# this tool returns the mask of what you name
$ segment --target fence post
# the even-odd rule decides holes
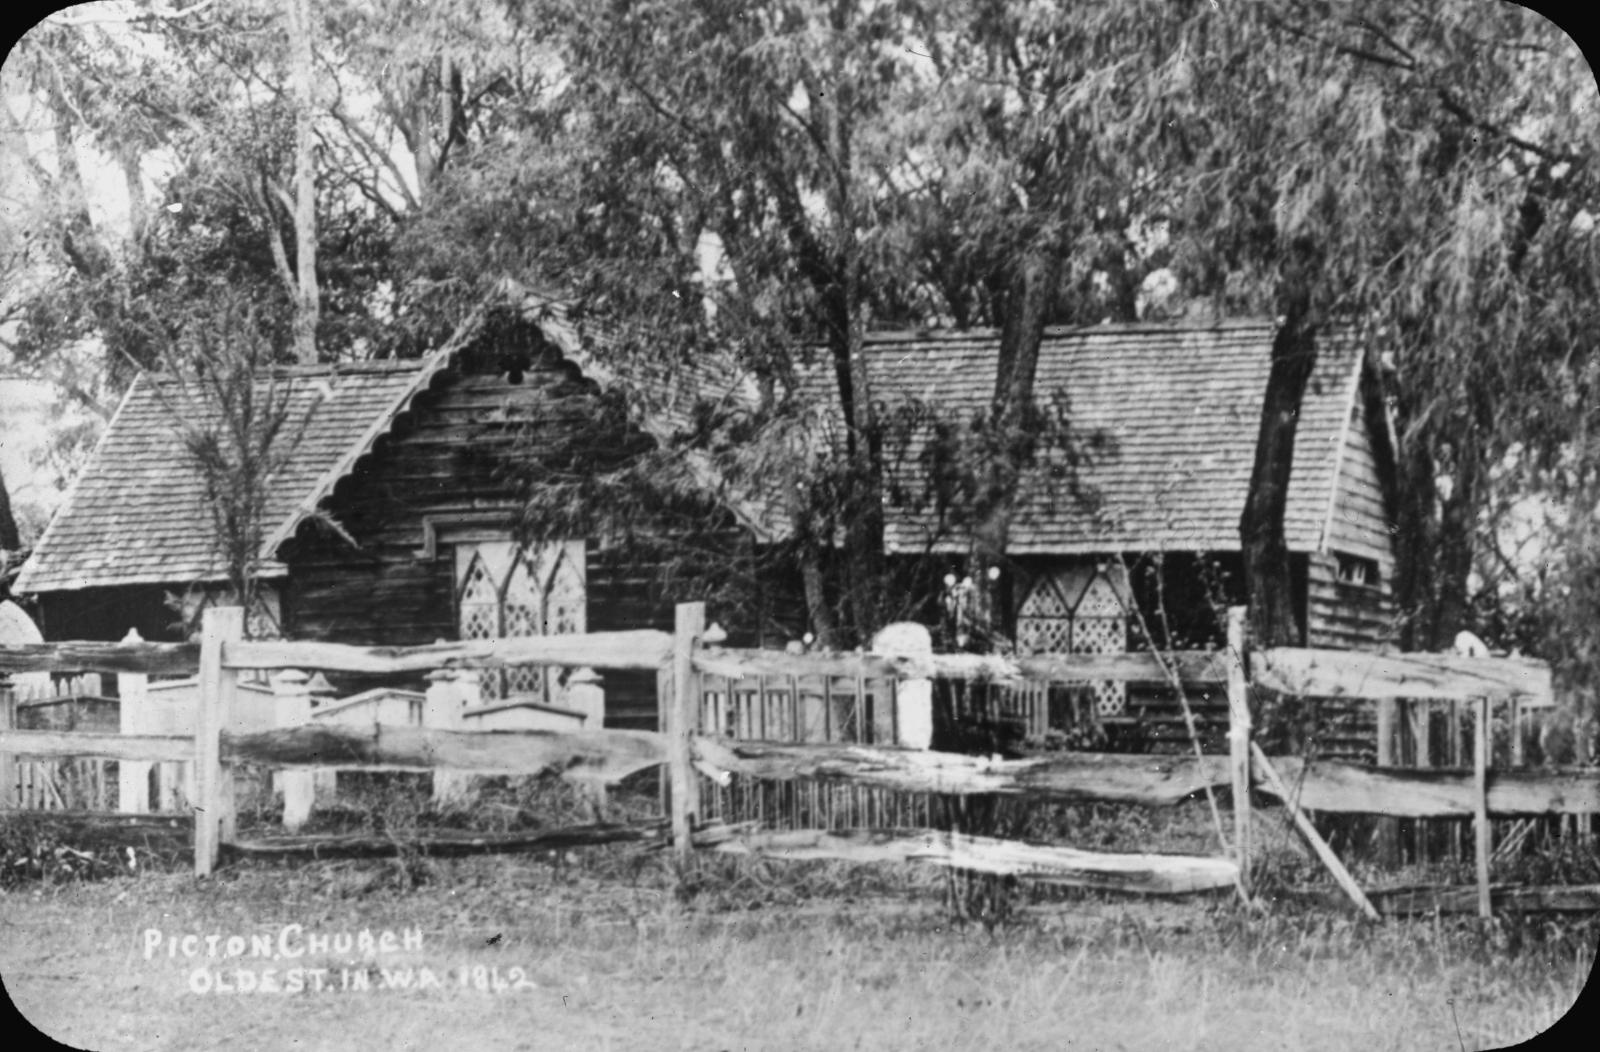
[[[13,753],[0,747],[0,809],[19,807],[22,803],[17,798],[17,781],[18,767]],[[0,733],[13,731],[16,726],[16,693],[13,678],[8,674],[0,672]]]
[[[235,825],[232,771],[222,763],[220,748],[222,731],[232,728],[237,688],[237,672],[222,666],[224,645],[243,639],[243,609],[238,607],[215,606],[205,609],[202,624],[202,646],[200,659],[195,761],[198,802],[195,806],[195,870],[197,878],[210,875],[219,860],[221,844],[232,841]]]
[[[426,728],[456,731],[463,729],[463,712],[469,703],[475,703],[479,696],[479,671],[463,669],[439,669],[429,673],[423,712],[423,724]],[[459,803],[469,797],[474,776],[461,771],[435,767],[432,772],[432,800],[434,808],[439,809]]]
[[[1252,726],[1244,664],[1246,640],[1246,607],[1229,607],[1227,615],[1227,643],[1229,651],[1228,679],[1230,768],[1235,824],[1235,851],[1240,873],[1241,889],[1247,898],[1250,893],[1251,826],[1250,780],[1250,751]]]
[[[666,729],[672,836],[677,857],[685,860],[693,853],[692,826],[699,809],[698,781],[693,767],[691,738],[697,729],[696,718],[699,708],[699,676],[693,671],[693,650],[706,626],[705,603],[678,604],[675,613],[674,645],[671,663],[657,677]]]
[[[312,674],[306,686],[312,713],[321,706],[329,703],[336,695],[336,688],[331,685],[322,672],[318,671]],[[315,797],[322,797],[330,800],[336,798],[338,785],[338,770],[331,768],[312,768],[313,793]]]
[[[1410,766],[1416,769],[1431,769],[1434,765],[1433,734],[1434,702],[1427,700],[1411,699],[1406,705],[1412,730],[1413,750]],[[1418,818],[1412,821],[1415,861],[1419,864],[1427,864],[1433,860],[1433,824],[1430,819]]]
[[[119,705],[119,729],[121,734],[144,734],[153,732],[149,710],[148,675],[143,673],[118,673],[117,678]],[[155,765],[149,762],[123,760],[118,762],[118,810],[122,813],[136,813],[153,811],[149,793],[150,774]],[[135,628],[131,628],[120,643],[131,645],[144,642]]]
[[[1487,773],[1490,750],[1490,737],[1489,700],[1486,695],[1475,698],[1475,738],[1474,742],[1476,866],[1478,889],[1478,910],[1480,918],[1488,919],[1491,915],[1491,902],[1489,884],[1489,871],[1491,831],[1487,806]]]
[[[271,683],[274,695],[274,727],[279,728],[293,728],[308,725],[311,719],[311,698],[308,674],[298,669],[283,669],[272,677]],[[311,816],[315,796],[315,770],[294,768],[274,772],[283,795],[283,828],[290,833],[299,833]]]
[[[1524,764],[1523,712],[1520,695],[1512,695],[1507,701],[1509,733],[1509,764],[1520,769]]]
[[[1397,739],[1399,728],[1399,700],[1393,697],[1376,698],[1376,763],[1381,769],[1396,766],[1397,758]],[[1391,817],[1378,817],[1377,829],[1380,859],[1384,865],[1392,867],[1399,864],[1399,820]]]

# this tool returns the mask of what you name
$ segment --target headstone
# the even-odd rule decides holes
[[[933,733],[932,682],[926,679],[908,679],[899,682],[895,693],[896,709],[896,728],[898,744],[911,748],[927,750],[931,745]],[[872,653],[886,657],[931,656],[933,652],[931,635],[925,626],[911,622],[897,622],[886,626],[874,636],[871,646]]]

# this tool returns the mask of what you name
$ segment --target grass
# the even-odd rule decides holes
[[[201,883],[180,873],[143,873],[97,881],[24,885],[0,893],[0,973],[22,1014],[46,1033],[77,1048],[210,1050],[225,1036],[258,1049],[666,1049],[1349,1049],[1485,1048],[1514,1043],[1548,1027],[1567,1011],[1590,973],[1600,922],[1508,918],[1485,928],[1474,921],[1431,918],[1373,926],[1330,912],[1247,912],[1224,897],[1181,901],[1117,899],[1082,893],[1025,907],[1005,926],[952,925],[924,869],[880,868],[870,880],[842,865],[706,859],[681,884],[666,856],[600,848],[580,858],[424,860],[403,880],[392,861],[238,866]],[[292,923],[325,932],[421,928],[423,947],[370,956],[327,949],[292,962],[145,957],[144,933],[269,935]],[[206,964],[252,968],[322,965],[335,984],[344,971],[429,967],[447,981],[438,989],[245,995],[189,992],[190,971]],[[536,987],[496,994],[472,989],[472,968],[523,969]],[[457,986],[452,969],[468,966],[468,989]]]
[[[1493,1048],[1522,1041],[1557,1022],[1571,1006],[1593,970],[1600,917],[1421,918],[1368,925],[1349,912],[1303,909],[1271,892],[1311,880],[1318,872],[1296,840],[1263,812],[1256,876],[1272,905],[1262,913],[1241,908],[1228,893],[1163,901],[1030,886],[1005,888],[1005,908],[966,924],[973,891],[930,867],[792,863],[703,855],[680,871],[667,854],[626,847],[441,861],[408,849],[396,860],[236,864],[201,882],[187,875],[184,855],[84,856],[69,845],[0,843],[14,871],[0,894],[0,975],[22,1014],[46,1033],[77,1048],[210,1050],[226,1036],[252,1049],[928,1049],[1362,1049]],[[343,806],[318,812],[321,826],[384,832],[402,842],[431,826],[495,831],[587,821],[588,801],[559,783],[490,783],[475,807],[432,812],[423,786],[393,781],[343,789]],[[1159,810],[1101,805],[999,810],[982,818],[997,834],[1073,843],[1090,849],[1216,852],[1208,809],[1196,803]],[[290,924],[325,933],[420,929],[423,946],[368,953],[330,943],[289,961],[145,956],[145,934],[271,936]],[[293,966],[326,968],[325,993],[193,993],[196,968],[284,975]],[[1593,842],[1568,856],[1539,855],[1545,868],[1593,878]],[[382,987],[384,971],[412,975],[412,989],[344,989],[347,974]],[[614,818],[646,818],[652,800],[614,797]],[[266,803],[240,814],[242,831],[276,821]],[[498,993],[476,987],[517,973],[531,985]],[[442,984],[415,988],[425,966]]]

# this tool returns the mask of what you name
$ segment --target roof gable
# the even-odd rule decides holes
[[[20,594],[135,584],[176,584],[222,579],[226,571],[217,553],[203,477],[183,445],[174,417],[176,398],[163,390],[175,381],[144,373],[129,390],[66,499],[35,546],[14,587]],[[265,518],[269,528],[294,522],[316,503],[318,489],[343,470],[424,384],[437,366],[436,357],[420,361],[278,368],[272,375],[287,399],[289,417],[299,436],[293,460],[272,486]],[[268,558],[261,567],[263,576],[280,576],[285,568]],[[269,540],[264,552],[274,552],[277,542]]]

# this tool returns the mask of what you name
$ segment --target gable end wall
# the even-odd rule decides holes
[[[1333,505],[1322,550],[1310,555],[1307,575],[1308,595],[1308,646],[1351,649],[1373,647],[1391,640],[1394,620],[1393,583],[1395,563],[1388,510],[1366,407],[1360,397],[1353,401],[1350,425],[1346,430]],[[1337,552],[1356,556],[1376,562],[1380,579],[1376,587],[1339,581]]]

